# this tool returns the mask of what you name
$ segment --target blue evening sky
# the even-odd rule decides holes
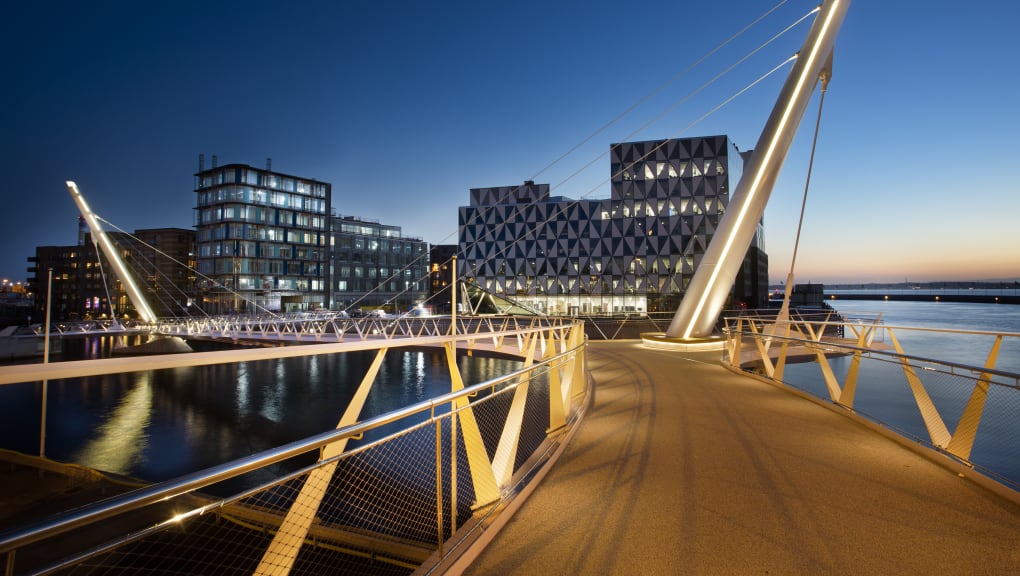
[[[220,162],[264,166],[268,156],[274,170],[331,182],[337,212],[383,221],[432,243],[456,243],[457,210],[473,187],[513,185],[529,179],[552,184],[556,196],[603,198],[609,196],[609,143],[726,133],[741,150],[753,148],[790,65],[707,115],[800,48],[811,22],[805,21],[710,85],[705,84],[812,9],[813,0],[724,0],[713,2],[651,0],[375,1],[208,1],[100,2],[19,2],[6,7],[3,26],[2,165],[5,204],[0,275],[22,281],[35,246],[74,244],[78,214],[63,181],[75,180],[96,213],[123,229],[193,226],[194,178],[200,152]],[[1002,0],[981,3],[854,0],[837,42],[834,75],[825,105],[796,269],[798,281],[831,282],[1020,279],[1020,196],[1015,27],[1020,21],[1020,3]],[[766,212],[766,244],[774,282],[789,271],[818,100],[808,110]],[[698,59],[778,4],[773,14],[687,73]]]

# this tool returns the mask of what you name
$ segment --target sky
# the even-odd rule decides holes
[[[801,47],[812,19],[778,35],[816,6],[812,0],[676,0],[310,1],[192,1],[18,2],[6,8],[1,40],[5,89],[0,92],[3,136],[0,161],[5,178],[0,275],[23,281],[36,246],[75,244],[78,212],[63,182],[74,179],[95,213],[122,230],[193,226],[198,158],[263,167],[332,183],[335,211],[396,225],[430,243],[456,243],[458,206],[467,205],[470,188],[513,185],[529,180],[550,184],[555,196],[609,198],[609,144],[616,142],[725,134],[742,150],[753,149],[791,65],[765,76]],[[794,271],[796,282],[845,283],[960,280],[1020,280],[1020,190],[1018,184],[1017,48],[1013,38],[1020,2],[993,0],[972,8],[955,1],[897,2],[854,0],[836,42],[833,76],[824,104]],[[765,244],[773,283],[785,279],[790,271],[820,97],[814,95],[765,211]]]

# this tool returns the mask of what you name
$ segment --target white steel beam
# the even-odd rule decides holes
[[[763,130],[746,168],[704,256],[699,264],[686,293],[665,335],[670,338],[694,339],[710,337],[765,208],[766,204],[816,84],[833,48],[836,37],[851,0],[825,0]]]
[[[100,225],[96,217],[73,181],[66,181],[66,185],[79,210],[86,221],[93,236],[93,240],[100,248],[113,267],[114,271],[135,307],[142,322],[152,324],[157,321],[157,317],[138,287],[115,248]]]

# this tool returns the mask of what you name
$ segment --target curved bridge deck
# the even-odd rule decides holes
[[[588,363],[596,383],[594,404],[576,437],[541,485],[465,573],[474,575],[515,574],[997,574],[1020,573],[1020,506],[840,414],[771,385],[731,373],[719,364],[718,355],[691,356],[646,349],[636,342],[591,342]]]

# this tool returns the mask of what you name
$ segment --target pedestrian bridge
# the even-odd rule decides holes
[[[1020,507],[1018,495],[1017,375],[994,369],[998,350],[1016,345],[1020,334],[953,334],[993,342],[985,365],[971,367],[925,359],[896,350],[909,328],[818,319],[782,323],[747,316],[728,320],[726,351],[682,353],[645,347],[640,341],[584,342],[579,323],[528,321],[495,329],[459,324],[456,335],[415,335],[406,328],[349,341],[208,353],[36,365],[34,376],[8,366],[0,375],[2,383],[65,377],[70,369],[92,374],[128,370],[135,361],[156,369],[168,362],[224,362],[371,348],[380,352],[407,345],[439,345],[451,356],[456,349],[514,354],[526,359],[522,370],[474,386],[462,382],[451,362],[452,393],[372,420],[360,421],[356,399],[332,431],[162,484],[138,487],[109,500],[110,482],[89,506],[9,526],[0,543],[10,573],[437,574],[830,573],[1014,573],[1020,566]],[[35,478],[5,490],[42,491],[47,484],[26,461],[11,465],[9,478]],[[218,483],[252,473],[262,479],[257,488],[213,498]],[[895,403],[914,402],[904,421],[894,421],[878,402]],[[101,485],[93,477],[77,479],[75,492],[85,494]],[[796,370],[815,370],[814,385],[798,384]],[[281,473],[280,463],[297,458],[303,463],[295,472]],[[904,394],[884,397],[873,389],[897,386]],[[376,378],[370,369],[359,397]]]

